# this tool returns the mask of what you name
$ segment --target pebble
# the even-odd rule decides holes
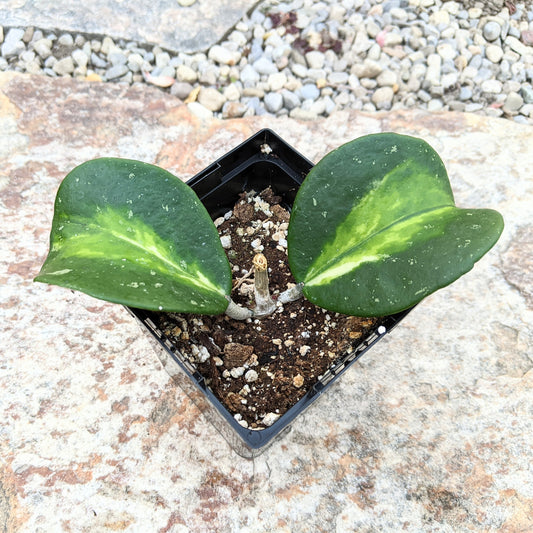
[[[492,42],[499,38],[502,30],[501,25],[494,21],[489,21],[484,25],[483,30],[483,37],[488,41]]]
[[[374,93],[372,97],[372,101],[375,105],[378,110],[386,109],[390,109],[392,104],[392,100],[394,95],[394,90],[390,87],[379,87]]]
[[[283,106],[283,96],[279,93],[271,92],[266,94],[264,98],[265,107],[268,112],[275,114],[280,111]]]
[[[15,28],[11,28],[7,33],[2,44],[1,49],[1,53],[3,57],[7,59],[13,56],[17,55],[21,53],[25,50],[25,45],[22,39],[25,33],[23,29]]]
[[[223,94],[222,94],[217,90],[213,88],[207,87],[209,88],[202,88],[198,95],[198,102],[203,106],[209,110],[215,112],[221,110],[226,100]]]
[[[507,96],[503,107],[503,111],[509,114],[513,114],[517,113],[524,103],[522,96],[516,92],[510,92]]]
[[[533,8],[520,19],[520,3],[517,14],[510,16],[507,7],[489,16],[482,3],[435,0],[322,0],[289,0],[283,3],[266,0],[241,19],[225,39],[204,53],[190,54],[174,52],[146,44],[64,32],[57,34],[40,29],[0,27],[0,70],[15,70],[52,76],[85,76],[89,79],[133,83],[149,82],[185,101],[195,90],[195,101],[188,104],[190,110],[201,119],[216,116],[228,118],[268,113],[309,120],[328,115],[337,109],[350,108],[371,111],[405,107],[485,113],[531,124],[533,65]],[[295,12],[296,20],[291,31],[283,24],[274,29],[268,13]],[[307,44],[305,51],[295,45],[296,39]],[[330,47],[327,39],[338,40],[338,48]],[[195,0],[178,0],[179,6]]]

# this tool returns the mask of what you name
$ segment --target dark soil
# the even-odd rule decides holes
[[[326,311],[302,298],[278,308],[275,313],[260,320],[236,321],[224,315],[215,316],[155,313],[153,319],[163,332],[203,375],[213,392],[243,426],[255,429],[261,429],[272,424],[275,420],[300,400],[329,368],[353,350],[355,345],[378,326],[379,319],[350,317]],[[253,309],[253,288],[252,259],[259,250],[266,256],[269,266],[270,289],[274,299],[294,281],[287,265],[286,244],[285,238],[289,214],[279,203],[280,199],[268,189],[257,196],[243,196],[230,215],[215,221],[223,241],[230,237],[231,243],[226,249],[234,274],[233,301]]]

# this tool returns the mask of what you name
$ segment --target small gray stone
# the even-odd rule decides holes
[[[74,46],[74,40],[71,34],[67,33],[65,33],[60,36],[57,41],[59,45],[67,47],[71,47]]]
[[[523,99],[526,104],[533,104],[533,88],[529,85],[522,85],[521,90],[520,88],[520,93]]]
[[[457,49],[454,47],[449,43],[443,43],[437,46],[437,52],[443,60],[453,60],[457,55]]]
[[[455,87],[458,82],[459,74],[455,72],[451,72],[453,73],[446,74],[442,76],[441,81],[442,86],[445,91],[446,91]]]
[[[106,68],[108,64],[107,63],[107,62],[94,52],[91,55],[91,56],[90,60],[93,66],[97,68]]]
[[[300,98],[293,92],[288,90],[284,90],[281,92],[283,99],[283,104],[285,108],[289,111],[297,107],[301,104]]]
[[[11,28],[6,35],[1,47],[1,52],[3,57],[10,57],[18,55],[25,50],[25,45],[22,39],[24,35],[24,30],[17,28]]]
[[[319,96],[320,92],[316,85],[314,84],[304,84],[298,91],[300,97],[304,100],[311,99],[311,100],[315,100]]]
[[[221,110],[223,106],[226,101],[225,97],[217,90],[213,88],[202,88],[199,93],[198,98],[198,102],[206,108],[211,111],[215,112]]]
[[[395,72],[391,70],[384,70],[377,78],[376,80],[379,86],[393,86],[398,83],[396,82],[398,81],[396,72]]]
[[[265,75],[269,75],[278,72],[276,65],[272,61],[267,58],[263,56],[253,63],[253,67],[257,73]]]
[[[195,70],[188,66],[184,65],[178,65],[176,72],[176,77],[179,82],[185,82],[189,84],[197,81],[197,74]]]
[[[248,108],[245,103],[237,102],[226,102],[223,107],[222,112],[223,118],[238,118],[243,116],[246,112]]]
[[[268,78],[268,84],[271,91],[277,91],[283,88],[283,87],[287,82],[287,76],[282,72],[271,74]]]
[[[500,47],[496,45],[488,45],[485,50],[485,54],[487,58],[488,59],[493,63],[498,63],[502,60],[504,53],[504,52],[501,47]]]
[[[220,64],[231,65],[235,65],[239,62],[241,58],[241,52],[231,50],[220,45],[215,45],[211,47],[208,53],[208,58]]]
[[[123,65],[124,65],[128,62],[127,58],[125,54],[121,52],[113,51],[108,54],[107,58],[109,62],[110,62],[112,66]]]
[[[130,71],[129,70],[127,66],[127,65],[122,64],[120,65],[112,66],[106,70],[105,77],[106,80],[114,80],[120,78]]]
[[[370,79],[375,78],[383,71],[383,67],[380,64],[373,60],[366,59],[362,64],[354,64],[351,69],[351,73],[356,75],[359,78],[368,78]]]
[[[485,81],[481,84],[481,88],[483,92],[493,94],[500,94],[502,91],[502,84],[503,83],[498,80],[490,79]]]
[[[75,68],[73,59],[69,56],[57,61],[53,67],[54,72],[59,76],[63,76],[72,74]]]
[[[291,70],[295,76],[297,76],[301,78],[303,78],[307,77],[307,68],[306,66],[299,63],[293,63],[292,67],[291,65]]]
[[[394,90],[390,87],[381,87],[376,90],[372,96],[372,101],[378,110],[381,109],[390,109],[392,105],[392,101],[394,94]]]
[[[87,67],[88,62],[89,58],[88,57],[82,50],[78,49],[77,49],[72,52],[72,57],[74,61],[77,66],[83,68]]]
[[[253,85],[257,83],[260,79],[260,75],[250,64],[246,64],[240,73],[240,79],[243,84],[248,84]]]
[[[432,112],[441,110],[443,108],[443,104],[441,100],[437,99],[431,99],[427,104],[427,109]]]
[[[471,88],[467,86],[464,86],[460,88],[459,99],[462,101],[466,101],[471,99],[473,94],[473,92]]]
[[[346,72],[333,72],[329,74],[327,78],[328,82],[332,85],[342,85],[348,83],[349,78],[349,74]]]
[[[518,112],[523,105],[524,101],[521,95],[516,92],[510,92],[507,96],[503,108],[504,112],[509,114],[513,114]]]
[[[305,54],[308,67],[314,69],[321,69],[323,66],[325,61],[325,57],[323,53],[318,51],[311,51]]]
[[[495,21],[488,21],[483,28],[483,36],[486,40],[491,42],[496,40],[500,36],[502,29],[500,25]]]
[[[42,59],[46,59],[50,56],[53,43],[50,39],[45,38],[41,38],[33,43],[32,46],[34,50]]]
[[[280,111],[283,106],[283,98],[281,94],[272,92],[266,94],[264,98],[264,104],[267,111],[271,113],[275,114]]]
[[[170,55],[166,52],[160,52],[155,55],[155,61],[156,67],[161,68],[161,69],[167,66],[170,62]],[[109,58],[110,60],[110,54]]]
[[[189,95],[193,89],[193,87],[190,83],[178,81],[171,86],[170,93],[182,100],[185,100]]]

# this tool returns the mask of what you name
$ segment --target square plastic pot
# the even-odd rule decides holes
[[[224,437],[236,453],[246,458],[252,458],[260,454],[275,440],[290,430],[291,423],[313,403],[346,371],[368,350],[405,317],[410,310],[386,317],[381,325],[364,338],[354,343],[353,350],[338,363],[330,368],[305,396],[268,428],[261,430],[253,430],[242,427],[209,389],[204,379],[155,324],[152,312],[127,307],[151,340],[161,363],[173,379],[189,396],[204,415]],[[265,128],[219,159],[187,182],[197,194],[214,220],[233,207],[242,192],[252,190],[259,192],[269,186],[274,190],[275,194],[281,196],[286,207],[290,209],[294,201],[297,190],[313,164],[290,146],[271,130]]]

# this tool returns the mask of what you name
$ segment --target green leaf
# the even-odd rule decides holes
[[[497,241],[503,229],[503,219],[498,212],[486,209],[470,210],[456,208],[445,168],[437,153],[425,141],[407,136],[385,133],[366,136],[346,144],[324,157],[310,172],[298,192],[291,215],[288,238],[290,268],[296,280],[304,283],[303,292],[310,301],[329,310],[360,316],[381,316],[394,313],[410,307],[432,292],[450,283],[468,271]]]
[[[228,304],[226,297],[231,291],[231,270],[216,229],[206,210],[192,189],[171,174],[155,166],[131,160],[108,158],[102,158],[85,163],[75,168],[63,181],[57,194],[50,240],[50,252],[36,280],[79,290],[98,298],[130,306],[154,310],[216,314],[224,312]]]

